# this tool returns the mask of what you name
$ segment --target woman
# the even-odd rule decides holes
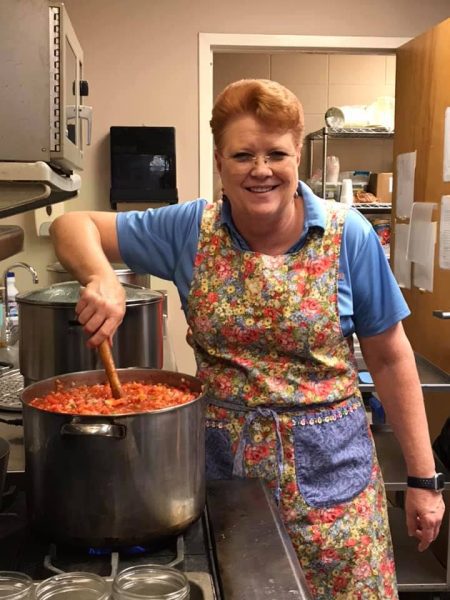
[[[112,336],[124,316],[124,293],[108,261],[123,261],[136,271],[145,271],[176,282],[190,329],[189,340],[195,352],[199,376],[207,385],[207,476],[212,477],[263,477],[272,490],[315,598],[397,598],[395,574],[382,480],[360,395],[351,340],[355,332],[391,424],[399,440],[410,477],[433,478],[435,471],[420,386],[412,352],[400,322],[409,313],[370,224],[355,210],[318,199],[297,177],[301,154],[303,123],[302,107],[296,97],[282,85],[266,80],[242,80],[227,87],[217,99],[211,120],[217,166],[223,185],[223,200],[211,204],[201,200],[161,209],[117,214],[92,212],[66,214],[53,223],[52,234],[59,260],[85,285],[76,310],[93,347]],[[419,550],[424,550],[437,535],[444,510],[441,494],[431,490],[408,488],[406,503],[408,533],[419,538]]]

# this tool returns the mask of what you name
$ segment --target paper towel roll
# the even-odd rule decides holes
[[[65,213],[64,201],[56,204],[49,205],[45,207],[39,208],[34,211],[35,216],[35,220],[36,232],[38,236],[49,236],[49,230],[51,223],[59,216]]]

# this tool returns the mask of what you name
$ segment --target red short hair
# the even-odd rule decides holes
[[[270,128],[278,129],[285,132],[289,131],[293,134],[295,141],[301,145],[303,137],[304,125],[303,107],[294,93],[277,82],[264,79],[243,79],[227,85],[217,98],[213,108],[210,124],[214,139],[215,146],[220,149],[225,129],[231,120],[242,115],[250,115]]]

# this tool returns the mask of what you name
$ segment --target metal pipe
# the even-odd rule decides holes
[[[322,160],[322,195],[323,199],[326,199],[326,182],[327,172],[326,165],[327,151],[328,135],[328,131],[327,127],[323,127],[323,144],[322,153],[323,151]]]

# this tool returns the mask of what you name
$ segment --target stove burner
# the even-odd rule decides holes
[[[122,548],[118,551],[125,556],[137,556],[151,552],[149,547],[135,545],[137,546],[133,546]],[[111,548],[96,548],[92,547],[87,550],[88,555],[93,556],[106,556],[111,554],[115,551]]]
[[[110,570],[109,577],[114,578],[117,573],[121,557],[125,558],[130,557],[137,558],[146,563],[158,564],[173,567],[183,568],[185,553],[185,543],[183,535],[179,535],[176,539],[176,549],[164,548],[162,552],[158,555],[153,554],[151,548],[137,545],[115,550],[108,548],[95,548],[91,547],[79,552],[79,555],[93,557],[93,560],[105,558],[109,559]],[[44,568],[54,573],[63,573],[67,570],[58,565],[60,558],[64,559],[64,547],[59,547],[55,544],[50,544],[48,551],[44,558]],[[166,554],[169,549],[170,554]],[[61,553],[61,557],[57,556]]]
[[[51,572],[58,574],[66,573],[68,570],[59,568],[55,564],[58,558],[57,553],[57,546],[54,544],[50,544],[48,554],[44,558],[44,567]],[[119,556],[118,552],[114,552],[99,554],[91,554],[88,552],[87,554],[91,556],[110,556],[110,570],[109,577],[113,578],[117,575],[119,562]]]

